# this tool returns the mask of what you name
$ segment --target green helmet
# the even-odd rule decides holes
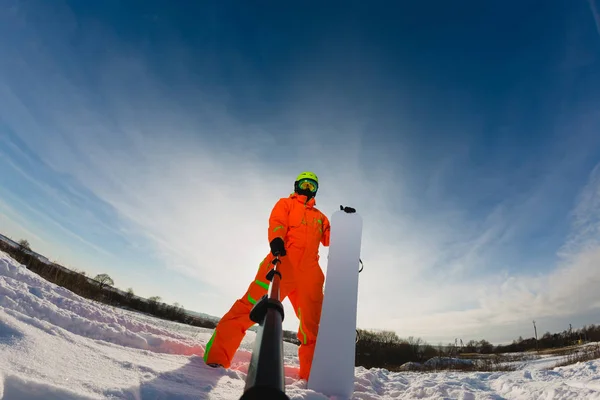
[[[318,188],[318,179],[317,175],[309,171],[305,171],[298,175],[294,183],[294,191],[299,194],[304,195],[309,199],[315,196],[317,192]]]
[[[303,179],[309,179],[314,180],[318,185],[318,179],[317,175],[312,172],[308,171],[305,171],[298,175],[298,176],[295,181],[299,181]]]

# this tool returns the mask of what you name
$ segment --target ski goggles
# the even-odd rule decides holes
[[[316,192],[318,188],[318,184],[313,180],[309,179],[303,179],[299,181],[298,186],[301,190],[308,190],[314,193],[316,193]]]

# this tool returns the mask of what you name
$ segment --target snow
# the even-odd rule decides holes
[[[50,283],[25,268],[0,251],[0,399],[40,400],[45,399],[239,399],[243,389],[255,333],[248,331],[231,369],[213,369],[203,365],[202,354],[213,330],[183,325],[112,307],[82,298],[65,289]],[[394,399],[600,399],[600,359],[559,368],[547,369],[562,358],[549,356],[519,364],[519,370],[511,372],[405,372],[395,373],[382,369],[355,368],[354,398],[365,400]],[[295,345],[284,343],[286,391],[290,399],[323,400],[328,398],[306,388],[306,382],[298,379],[298,365]]]

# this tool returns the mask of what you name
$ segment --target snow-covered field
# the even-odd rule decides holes
[[[234,366],[229,370],[207,368],[202,361],[204,347],[212,331],[164,321],[86,300],[31,273],[4,253],[0,252],[0,399],[58,399],[239,399],[243,389],[255,333],[249,332],[235,358]],[[546,357],[523,365],[515,372],[475,373],[444,372],[432,373],[403,372],[394,373],[381,369],[356,368],[354,399],[600,399],[600,360],[548,370],[561,357]],[[306,389],[306,383],[297,379],[298,366],[295,346],[285,342],[285,354],[287,393],[291,399],[323,400],[327,397]]]

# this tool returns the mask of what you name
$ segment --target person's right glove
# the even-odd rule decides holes
[[[285,256],[286,252],[283,239],[279,237],[277,237],[270,242],[271,253],[275,256]]]

